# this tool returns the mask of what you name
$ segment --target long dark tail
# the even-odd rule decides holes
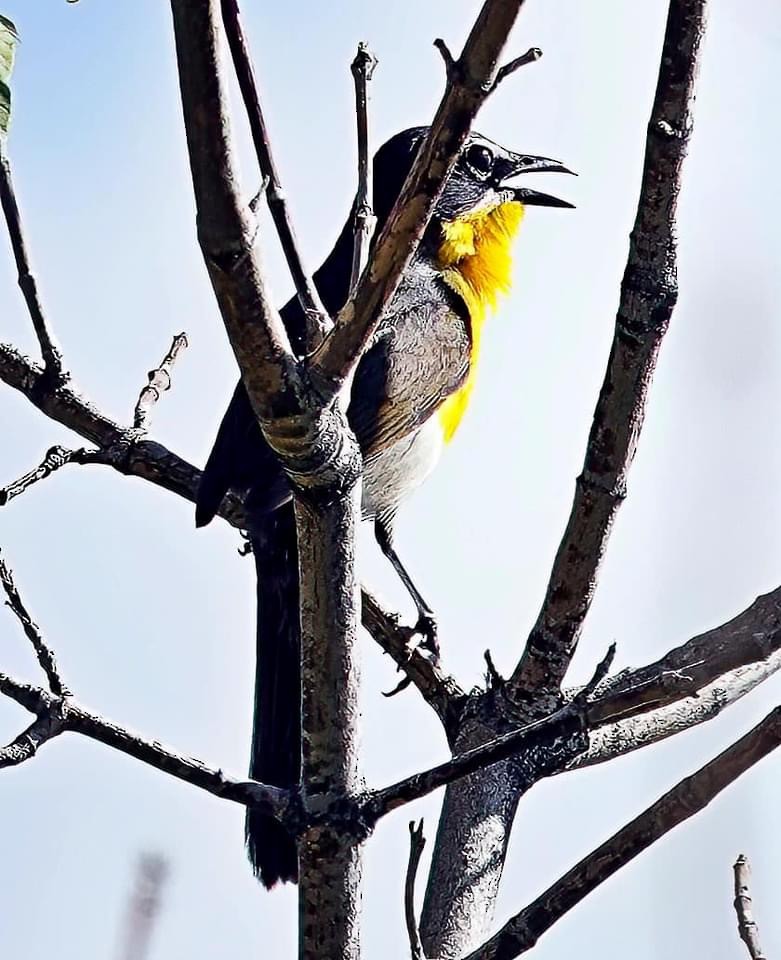
[[[300,779],[301,754],[300,709],[300,642],[298,560],[293,503],[288,503],[259,519],[253,526],[252,541],[257,573],[257,649],[254,717],[250,776],[265,783],[283,787],[296,786]],[[248,809],[246,820],[246,837],[249,856],[255,873],[268,889],[280,881],[296,881],[298,876],[297,852],[295,842],[282,825],[270,817]]]

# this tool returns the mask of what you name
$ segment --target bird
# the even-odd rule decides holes
[[[438,653],[435,616],[400,560],[394,544],[394,522],[399,505],[427,478],[458,429],[471,398],[484,323],[502,295],[509,291],[512,277],[511,246],[528,206],[573,207],[567,201],[511,182],[529,171],[572,173],[557,160],[514,152],[473,131],[468,137],[444,185],[423,238],[356,369],[346,414],[363,456],[362,515],[373,523],[376,540],[414,601],[418,615],[417,629],[435,657]],[[203,526],[214,517],[226,492],[232,488],[245,496],[249,540],[256,564],[258,601],[255,699],[250,776],[265,783],[292,789],[300,781],[300,637],[296,532],[291,487],[274,453],[266,442],[240,380],[221,423],[200,482],[196,500],[196,526]],[[279,822],[250,808],[246,817],[246,843],[253,870],[266,889],[298,877],[296,842]],[[381,146],[373,158],[374,239],[387,220],[429,128],[414,127],[398,133]],[[313,278],[324,307],[333,316],[342,308],[350,292],[354,206],[333,248]],[[305,315],[295,296],[280,311],[294,351],[300,356],[305,352]]]

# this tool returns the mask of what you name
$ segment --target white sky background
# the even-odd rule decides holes
[[[511,56],[538,44],[546,56],[511,79],[483,111],[477,129],[513,148],[562,158],[581,178],[546,177],[544,186],[577,202],[576,212],[530,209],[519,240],[515,290],[487,331],[473,408],[437,474],[400,515],[399,546],[439,616],[447,661],[465,685],[479,681],[487,645],[502,670],[510,671],[536,615],[567,512],[607,354],[638,188],[646,124],[655,82],[666,4],[659,0],[530,0],[510,44]],[[781,8],[770,0],[712,0],[693,140],[680,207],[680,303],[663,349],[642,441],[572,678],[583,678],[615,638],[620,666],[642,663],[735,614],[780,581],[781,372],[777,94],[781,81]],[[25,224],[46,307],[77,380],[101,408],[121,419],[129,416],[145,375],[182,328],[191,342],[154,417],[154,437],[201,465],[237,375],[196,246],[168,5],[159,1],[0,0],[21,31],[10,147]],[[196,534],[188,503],[106,469],[69,467],[0,512],[0,543],[78,698],[109,717],[239,775],[246,769],[251,721],[254,596],[252,563],[237,557],[238,534],[220,523]],[[244,860],[242,811],[87,740],[64,736],[20,768],[0,773],[0,955],[28,960],[113,957],[137,854],[150,848],[166,854],[173,868],[152,957],[293,956],[296,891],[261,892]],[[354,187],[352,87],[348,66],[358,40],[367,39],[381,60],[373,86],[373,143],[430,118],[442,88],[442,65],[430,42],[440,34],[457,50],[480,4],[443,0],[339,3],[248,4],[246,17],[277,155],[308,263],[320,261],[342,224]],[[781,922],[772,915],[781,882],[781,841],[777,827],[780,757],[772,757],[589,898],[542,940],[535,955],[543,960],[583,953],[611,958],[741,957],[731,906],[731,863],[740,851],[753,862],[755,902],[767,955],[781,953]],[[704,728],[611,765],[541,784],[521,803],[499,908],[501,918],[512,913],[627,819],[765,715],[781,689],[773,682]],[[439,725],[412,691],[389,701],[379,696],[397,677],[366,638],[364,735],[367,779],[379,785],[446,757]],[[423,815],[433,841],[438,796],[385,819],[367,849],[366,955],[381,960],[407,955],[401,897],[409,817]],[[53,442],[79,443],[0,384],[0,486],[32,467]],[[5,240],[0,241],[0,339],[34,349]],[[10,673],[39,678],[25,641],[8,616],[0,621],[0,665]],[[367,536],[363,575],[402,607],[406,601]],[[263,233],[279,302],[291,288],[269,230]],[[21,709],[0,701],[0,741],[10,739],[27,720]],[[258,183],[244,137],[247,197]]]

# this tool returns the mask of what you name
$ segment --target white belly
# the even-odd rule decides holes
[[[362,511],[365,519],[393,514],[400,503],[429,476],[439,460],[443,445],[443,437],[439,419],[435,414],[414,434],[401,440],[364,463],[363,478]]]

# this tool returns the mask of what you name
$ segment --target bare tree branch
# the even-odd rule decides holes
[[[20,623],[27,638],[30,642],[36,655],[39,664],[47,679],[51,692],[57,696],[67,696],[69,692],[61,677],[54,653],[44,639],[37,624],[33,621],[23,602],[15,583],[12,572],[0,555],[0,582],[6,595],[6,604]]]
[[[8,744],[0,749],[0,769],[17,765],[33,757],[41,745],[56,736],[64,730],[64,725],[61,718],[55,710],[47,711]]]
[[[734,906],[737,918],[738,931],[747,948],[751,960],[766,960],[766,956],[759,943],[758,927],[753,915],[753,907],[749,884],[751,871],[749,862],[745,856],[740,854],[733,867],[734,875]]]
[[[415,908],[415,889],[417,873],[421,856],[426,844],[426,839],[423,833],[424,822],[422,818],[416,828],[414,820],[409,822],[410,843],[410,850],[405,882],[404,903],[406,924],[410,947],[411,960],[426,960],[421,944]]]
[[[255,230],[238,190],[238,176],[233,157],[225,78],[219,50],[219,23],[218,0],[171,0],[180,88],[197,213],[198,237],[213,289],[255,414],[262,420],[299,411],[302,387],[286,331],[268,290],[253,243]]]
[[[558,689],[569,665],[596,588],[597,576],[617,511],[626,494],[627,473],[632,462],[643,423],[648,392],[663,336],[667,330],[677,296],[675,217],[684,160],[692,129],[692,107],[700,46],[705,26],[705,0],[671,0],[656,91],[648,130],[642,186],[621,292],[613,343],[588,442],[583,471],[578,478],[570,517],[556,556],[543,605],[511,682],[517,692]]]
[[[458,60],[448,70],[446,89],[430,128],[394,208],[375,245],[369,269],[365,271],[354,295],[337,317],[334,328],[313,357],[310,367],[313,378],[326,396],[336,394],[359,359],[422,237],[444,183],[469,133],[471,124],[479,109],[494,89],[498,74],[498,61],[524,0],[485,0]]]
[[[0,673],[0,693],[16,702],[37,717],[36,721],[4,748],[0,749],[0,767],[18,764],[34,756],[41,744],[65,731],[75,731],[105,744],[209,792],[245,805],[259,805],[272,816],[284,819],[293,801],[293,794],[289,791],[251,781],[239,781],[226,777],[221,770],[211,770],[199,761],[176,754],[155,741],[148,741],[78,705],[61,679],[54,654],[30,616],[15,585],[13,575],[4,561],[0,560],[0,581],[8,599],[7,604],[22,626],[48,679],[50,690],[19,681],[4,673]]]
[[[286,197],[271,150],[270,140],[257,87],[252,60],[246,43],[237,0],[221,0],[222,15],[225,31],[244,104],[270,210],[307,324],[307,352],[316,348],[330,328],[332,324],[310,275],[304,268],[288,208]]]
[[[40,464],[16,480],[4,487],[0,488],[0,506],[4,506],[11,500],[20,495],[36,483],[46,478],[59,469],[69,463],[89,463],[100,462],[101,456],[100,451],[88,451],[84,448],[76,450],[69,449],[59,445],[55,445],[48,450]]]
[[[662,797],[583,859],[528,906],[512,918],[488,941],[470,954],[465,960],[510,960],[531,949],[545,932],[597,887],[668,832],[706,807],[714,797],[781,743],[781,708],[775,708],[762,722],[717,757],[675,786]]]
[[[767,660],[749,664],[721,676],[692,695],[657,709],[592,730],[588,749],[571,762],[566,770],[575,770],[607,761],[661,741],[714,718],[725,709],[752,691],[781,668],[781,651],[776,651]]]
[[[158,442],[139,438],[135,431],[112,420],[76,391],[71,383],[50,387],[40,366],[8,344],[0,344],[0,380],[24,394],[30,402],[51,419],[62,424],[99,447],[101,452],[75,451],[67,462],[106,463],[123,474],[138,477],[153,483],[194,503],[202,472]],[[219,514],[235,527],[246,528],[246,518],[241,500],[231,492],[224,498]],[[16,495],[31,484],[27,483],[11,495]]]
[[[669,652],[655,662],[639,669],[625,671],[605,682],[588,713],[595,725],[655,709],[693,695],[718,678],[748,664],[766,661],[781,648],[781,586],[773,591],[756,599],[748,608],[726,623],[695,637]]]
[[[45,722],[39,727],[34,723],[21,737],[34,731],[45,739],[65,731],[76,732],[130,756],[161,771],[219,797],[247,806],[252,805],[261,807],[265,813],[284,821],[296,801],[290,791],[249,780],[238,780],[230,777],[221,770],[211,768],[196,759],[179,754],[165,747],[157,741],[149,741],[85,708],[69,696],[56,696],[39,687],[24,683],[4,673],[0,673],[0,693],[13,700],[51,725],[50,736],[45,736],[47,729]],[[28,756],[35,754],[33,748]]]
[[[14,191],[9,161],[0,144],[0,201],[5,217],[18,273],[18,282],[26,303],[43,358],[48,383],[59,383],[68,376],[64,371],[61,352],[49,328],[40,299],[35,278],[31,270],[29,258],[22,227],[20,213]]]
[[[364,803],[364,815],[370,824],[396,808],[430,793],[437,789],[493,764],[520,753],[529,754],[533,751],[542,758],[545,766],[538,774],[538,778],[551,772],[547,767],[563,766],[588,746],[589,705],[594,692],[605,677],[615,654],[614,644],[598,666],[591,680],[570,702],[550,715],[456,756],[445,762],[371,794]],[[555,752],[552,748],[558,742],[563,742],[563,750]],[[561,761],[560,752],[566,755],[566,761]],[[544,757],[545,751],[549,751],[549,756]]]
[[[152,410],[162,394],[171,387],[171,370],[180,352],[188,346],[187,336],[184,332],[174,336],[171,346],[158,367],[148,373],[148,384],[142,388],[134,411],[133,428],[145,433],[149,428]]]
[[[361,42],[351,66],[351,71],[354,79],[357,132],[358,172],[358,186],[355,203],[354,238],[350,284],[351,297],[368,261],[370,244],[376,223],[372,205],[373,188],[372,183],[372,166],[370,160],[368,129],[368,105],[369,97],[368,88],[378,61],[365,43]]]

